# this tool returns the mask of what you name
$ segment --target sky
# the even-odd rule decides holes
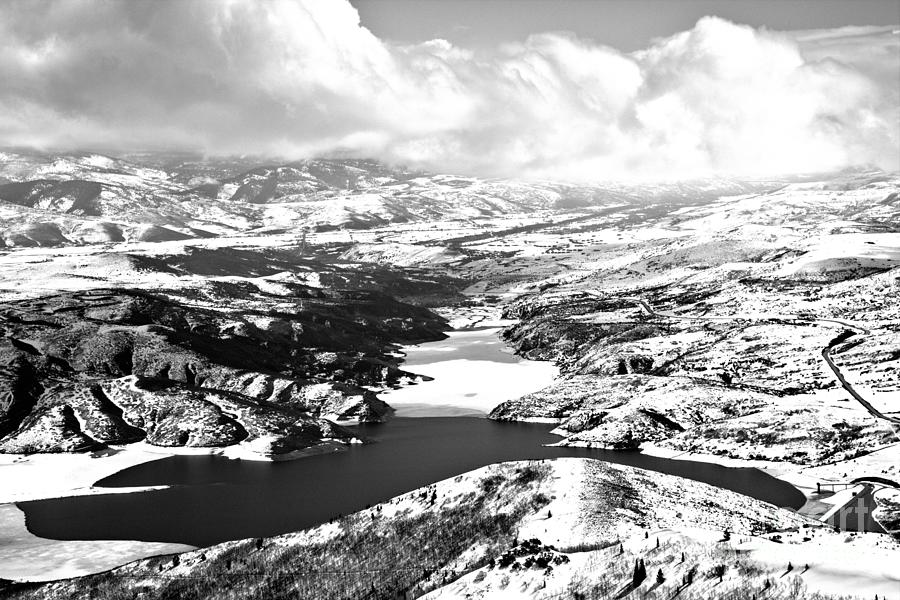
[[[437,38],[445,39],[456,45],[487,48],[498,43],[524,40],[528,35],[549,31],[570,31],[583,38],[627,52],[643,49],[654,39],[691,29],[701,17],[712,15],[738,23],[782,31],[900,23],[900,0],[488,0],[350,0],[359,12],[364,25],[380,38],[396,42],[415,43]]]
[[[493,0],[266,0],[5,0],[0,3],[0,146],[117,151],[180,149],[219,155],[262,155],[289,158],[336,155],[365,157],[458,174],[586,181],[777,175],[868,165],[900,171],[900,0],[727,0],[712,2],[705,0]]]

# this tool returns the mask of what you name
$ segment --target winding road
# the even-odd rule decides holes
[[[847,501],[836,506],[820,519],[826,522],[845,529],[885,533],[885,528],[872,516],[877,506],[874,494],[876,488],[871,482],[860,483],[860,488]],[[874,417],[895,425],[900,425],[900,418],[886,415],[871,404],[849,383],[831,356],[832,349],[845,343],[860,343],[862,337],[871,334],[868,329],[838,319],[821,318],[817,319],[803,319],[804,322],[812,322],[839,326],[844,328],[844,333],[834,338],[821,352],[823,358],[841,386]],[[699,317],[679,315],[655,310],[645,299],[633,297],[623,298],[638,305],[653,317],[697,321],[771,320],[777,319],[789,322],[801,320],[798,315],[771,315],[763,317],[730,316],[708,317]],[[892,427],[894,435],[900,440],[900,435],[896,427]],[[589,291],[589,296],[600,297],[600,293]]]
[[[883,413],[871,405],[866,399],[861,396],[845,378],[831,357],[831,350],[843,341],[847,341],[861,334],[857,334],[846,340],[835,339],[827,347],[822,350],[822,356],[844,389],[868,411],[874,417],[896,424],[900,424],[900,418],[890,416]]]
[[[802,321],[838,325],[856,333],[847,337],[839,336],[832,340],[827,347],[822,350],[822,356],[842,387],[874,417],[896,425],[900,425],[900,418],[886,415],[875,407],[860,394],[856,390],[846,379],[831,357],[831,351],[839,345],[869,334],[869,330],[842,320],[825,318],[803,320]],[[797,321],[802,319],[796,315],[772,315],[760,317],[734,316],[688,316],[656,311],[645,299],[634,297],[628,297],[623,299],[637,304],[650,315],[655,317],[693,321],[701,321],[772,320]],[[588,291],[589,296],[602,297],[599,292]],[[895,434],[900,438],[895,429]]]

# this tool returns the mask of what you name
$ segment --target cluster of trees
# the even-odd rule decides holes
[[[632,575],[632,587],[635,588],[639,587],[647,578],[647,569],[644,561],[642,558],[636,560]],[[666,580],[663,570],[661,568],[657,570],[656,583],[659,585],[663,584]]]
[[[510,549],[504,552],[497,560],[491,559],[488,563],[490,567],[510,568],[515,571],[521,568],[534,568],[543,569],[549,574],[553,566],[568,563],[569,559],[567,555],[559,553],[553,545],[544,545],[538,538],[532,538],[515,545]],[[522,562],[517,561],[519,557],[523,558]]]

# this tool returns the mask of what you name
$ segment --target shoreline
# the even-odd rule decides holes
[[[24,522],[24,514],[12,504],[0,504],[0,540],[6,552],[0,551],[0,577],[20,581],[45,581],[97,572],[149,556],[187,551],[195,547],[179,544],[107,540],[87,541],[63,541],[40,538],[28,532]],[[110,456],[100,457],[73,455],[38,456],[38,462],[71,464],[81,461],[82,467],[69,482],[113,474],[120,465],[124,469],[135,465],[176,455],[224,455],[223,449],[181,449],[173,452],[169,449],[152,451],[138,447],[129,452],[127,448]],[[673,460],[680,459],[717,464],[735,468],[757,468],[796,487],[808,500],[815,487],[815,476],[802,472],[809,467],[730,458],[696,453],[676,451],[648,444],[642,451],[648,455]],[[117,488],[100,488],[89,485],[65,489],[59,485],[56,495],[46,487],[42,490],[44,497],[62,497],[76,495],[137,492],[164,488],[168,486]],[[11,558],[19,555],[19,549],[30,558],[20,560]],[[96,461],[97,468],[84,468],[89,461]],[[117,465],[106,461],[118,458]]]
[[[28,529],[25,514],[16,504],[22,502],[79,496],[135,493],[168,488],[168,485],[130,487],[99,487],[96,482],[133,467],[174,456],[221,456],[235,460],[251,460],[263,462],[276,462],[280,459],[264,456],[241,444],[224,447],[202,448],[153,446],[143,441],[131,444],[111,447],[107,450],[92,453],[16,454],[0,454],[0,478],[5,484],[0,490],[0,579],[24,582],[44,582],[98,573],[138,560],[154,556],[186,552],[197,548],[191,545],[168,542],[147,542],[136,540],[57,540],[36,536]],[[307,456],[344,450],[343,444],[330,439],[320,444],[293,453],[280,460],[292,460]]]
[[[57,540],[37,537],[27,529],[25,514],[14,504],[0,504],[0,578],[20,582],[45,582],[102,572],[133,561],[155,556],[180,553],[195,550],[196,547],[184,544],[164,542],[148,542],[129,540]]]
[[[152,451],[145,447],[131,448],[125,447],[99,453],[73,454],[0,455],[0,476],[6,484],[0,491],[0,578],[24,582],[50,581],[101,572],[132,561],[153,556],[187,551],[195,548],[184,544],[149,542],[133,540],[58,540],[39,537],[28,531],[25,515],[15,503],[26,501],[88,495],[131,493],[164,488],[168,486],[104,488],[94,486],[95,482],[128,468],[174,455],[166,450]]]
[[[242,443],[221,447],[170,447],[156,446],[143,442],[112,446],[105,450],[89,453],[62,453],[0,454],[0,478],[7,484],[0,491],[0,505],[21,502],[86,495],[135,492],[166,488],[170,486],[118,487],[96,487],[95,483],[126,469],[146,463],[175,456],[221,456],[228,459],[264,462],[277,462],[330,453],[345,451],[348,445],[363,443],[357,437],[347,443],[330,438],[323,438],[320,443],[281,455],[266,455],[255,452],[249,444]]]
[[[862,469],[878,470],[883,464],[898,464],[900,460],[900,441],[877,448],[868,453],[846,461],[816,465],[802,465],[788,462],[770,461],[737,458],[687,451],[672,450],[653,443],[642,445],[640,451],[652,456],[676,460],[680,459],[713,463],[728,467],[743,468],[755,468],[792,485],[801,491],[816,488],[815,482],[827,483],[844,482],[847,478],[842,473]],[[804,493],[809,498],[810,494]]]
[[[131,467],[177,455],[222,456],[229,459],[274,462],[346,450],[346,444],[327,439],[314,446],[279,457],[267,456],[254,451],[252,445],[243,442],[232,446],[205,448],[168,448],[152,446],[144,442],[114,447],[109,451],[91,454],[19,455],[0,455],[0,475],[8,484],[0,494],[0,541],[10,541],[1,545],[11,557],[20,549],[32,558],[17,561],[0,552],[0,577],[22,581],[45,581],[97,572],[149,556],[192,550],[192,545],[131,541],[63,541],[40,538],[28,532],[22,512],[11,503],[24,501],[83,495],[138,492],[169,487],[164,486],[101,488],[94,483]],[[732,468],[755,468],[793,486],[809,501],[823,475],[805,472],[814,469],[826,469],[828,465],[813,466],[735,458],[669,449],[652,443],[643,445],[640,451],[646,455],[665,459],[704,462]],[[444,401],[430,389],[425,402],[389,402],[392,389],[380,392],[400,417],[447,417],[475,416],[485,418],[497,401],[489,407],[467,402]],[[454,332],[463,338],[481,335],[494,335],[503,326],[494,307],[477,307],[466,314],[453,316]],[[495,369],[503,364],[479,357],[472,360],[438,356],[455,348],[439,348],[433,361],[411,366],[411,370],[435,364],[452,367],[435,379],[447,381],[473,379],[467,369],[474,363],[484,362],[488,368]],[[505,352],[506,356],[516,356],[516,364],[531,363],[554,369],[552,380],[558,377],[558,369],[549,363],[528,360]],[[558,419],[533,418],[515,422],[556,423]],[[418,349],[408,352],[409,347],[402,347],[405,364]],[[447,340],[428,343],[451,346],[454,339],[451,335]],[[399,388],[418,392],[423,383]],[[845,464],[833,466],[835,471],[849,467]],[[491,388],[485,394],[492,397],[497,391]],[[30,485],[16,486],[19,480]]]
[[[690,451],[672,450],[656,444],[650,443],[641,446],[640,452],[651,456],[673,460],[690,460],[696,462],[704,462],[732,468],[754,468],[785,482],[789,483],[803,493],[809,501],[810,495],[806,490],[815,488],[814,481],[810,486],[810,476],[798,472],[806,467],[789,463],[749,459],[744,459]]]

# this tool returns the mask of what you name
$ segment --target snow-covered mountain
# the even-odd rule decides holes
[[[123,241],[156,241],[292,230],[324,231],[338,229],[363,229],[397,223],[479,218],[557,210],[595,209],[626,203],[691,203],[779,187],[777,182],[740,182],[724,179],[631,186],[620,184],[582,186],[551,182],[522,182],[424,173],[389,167],[372,160],[320,159],[262,166],[252,160],[200,160],[149,154],[117,159],[92,153],[59,155],[21,152],[2,152],[0,160],[0,246],[41,246]]]

